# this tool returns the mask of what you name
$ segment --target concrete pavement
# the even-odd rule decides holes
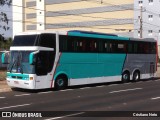
[[[4,81],[0,81],[0,92],[4,92],[11,91],[11,88],[7,85],[6,80],[2,80]]]

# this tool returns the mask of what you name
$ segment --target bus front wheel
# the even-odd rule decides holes
[[[57,78],[55,82],[55,87],[57,90],[61,90],[66,88],[67,86],[67,78],[64,76],[61,76],[57,77]]]
[[[128,73],[127,71],[123,73],[122,76],[122,82],[124,83],[129,82],[130,78],[130,76],[129,71]]]

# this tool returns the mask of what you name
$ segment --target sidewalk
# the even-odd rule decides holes
[[[7,85],[6,80],[0,80],[0,92],[3,92],[12,91],[10,87]],[[157,73],[157,77],[160,77],[160,67],[159,65]]]
[[[0,92],[4,92],[11,91],[11,88],[7,85],[6,80],[1,81],[0,79]]]

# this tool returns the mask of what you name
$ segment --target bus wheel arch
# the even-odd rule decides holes
[[[139,80],[140,80],[140,69],[139,71],[138,69],[134,71],[133,74],[132,80],[135,82]]]
[[[57,77],[55,79],[54,85],[57,90],[59,90],[67,88],[68,84],[68,76],[65,74],[64,73],[57,75]]]
[[[121,78],[123,83],[129,82],[130,80],[130,72],[127,70],[125,70],[122,74],[122,78]]]

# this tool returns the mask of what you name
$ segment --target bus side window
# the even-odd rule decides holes
[[[56,39],[55,35],[51,34],[41,34],[40,37],[39,42],[39,46],[46,47],[55,48],[55,37]]]
[[[66,36],[60,35],[59,38],[59,50],[60,52],[64,52],[68,51],[68,46],[69,48],[68,44],[68,40]]]
[[[90,52],[98,52],[97,49],[97,41],[93,40],[91,40],[90,43]]]
[[[80,40],[78,45],[80,45],[78,47],[80,48],[78,49],[80,53],[81,52],[85,52],[86,50],[86,44],[85,40]]]
[[[138,52],[138,44],[136,43],[134,44],[134,48],[133,52],[136,53]]]
[[[46,75],[47,73],[47,69],[49,61],[48,63],[48,57],[45,51],[40,51],[37,55],[36,69],[36,74],[39,75]]]
[[[156,54],[156,43],[150,43],[149,47],[150,46],[149,50],[150,48],[149,52],[150,50],[150,54]]]
[[[128,45],[128,53],[133,53],[133,46],[130,42]]]
[[[98,43],[98,46],[99,50],[97,50],[101,53],[104,52],[103,47],[103,41],[100,40]]]
[[[144,53],[149,54],[149,43],[147,42],[148,43],[144,43],[144,48],[143,46]]]
[[[104,52],[110,52],[111,50],[112,44],[111,46],[109,42],[104,42]]]
[[[125,51],[125,44],[121,43],[118,43],[117,50],[118,53],[124,53]]]

